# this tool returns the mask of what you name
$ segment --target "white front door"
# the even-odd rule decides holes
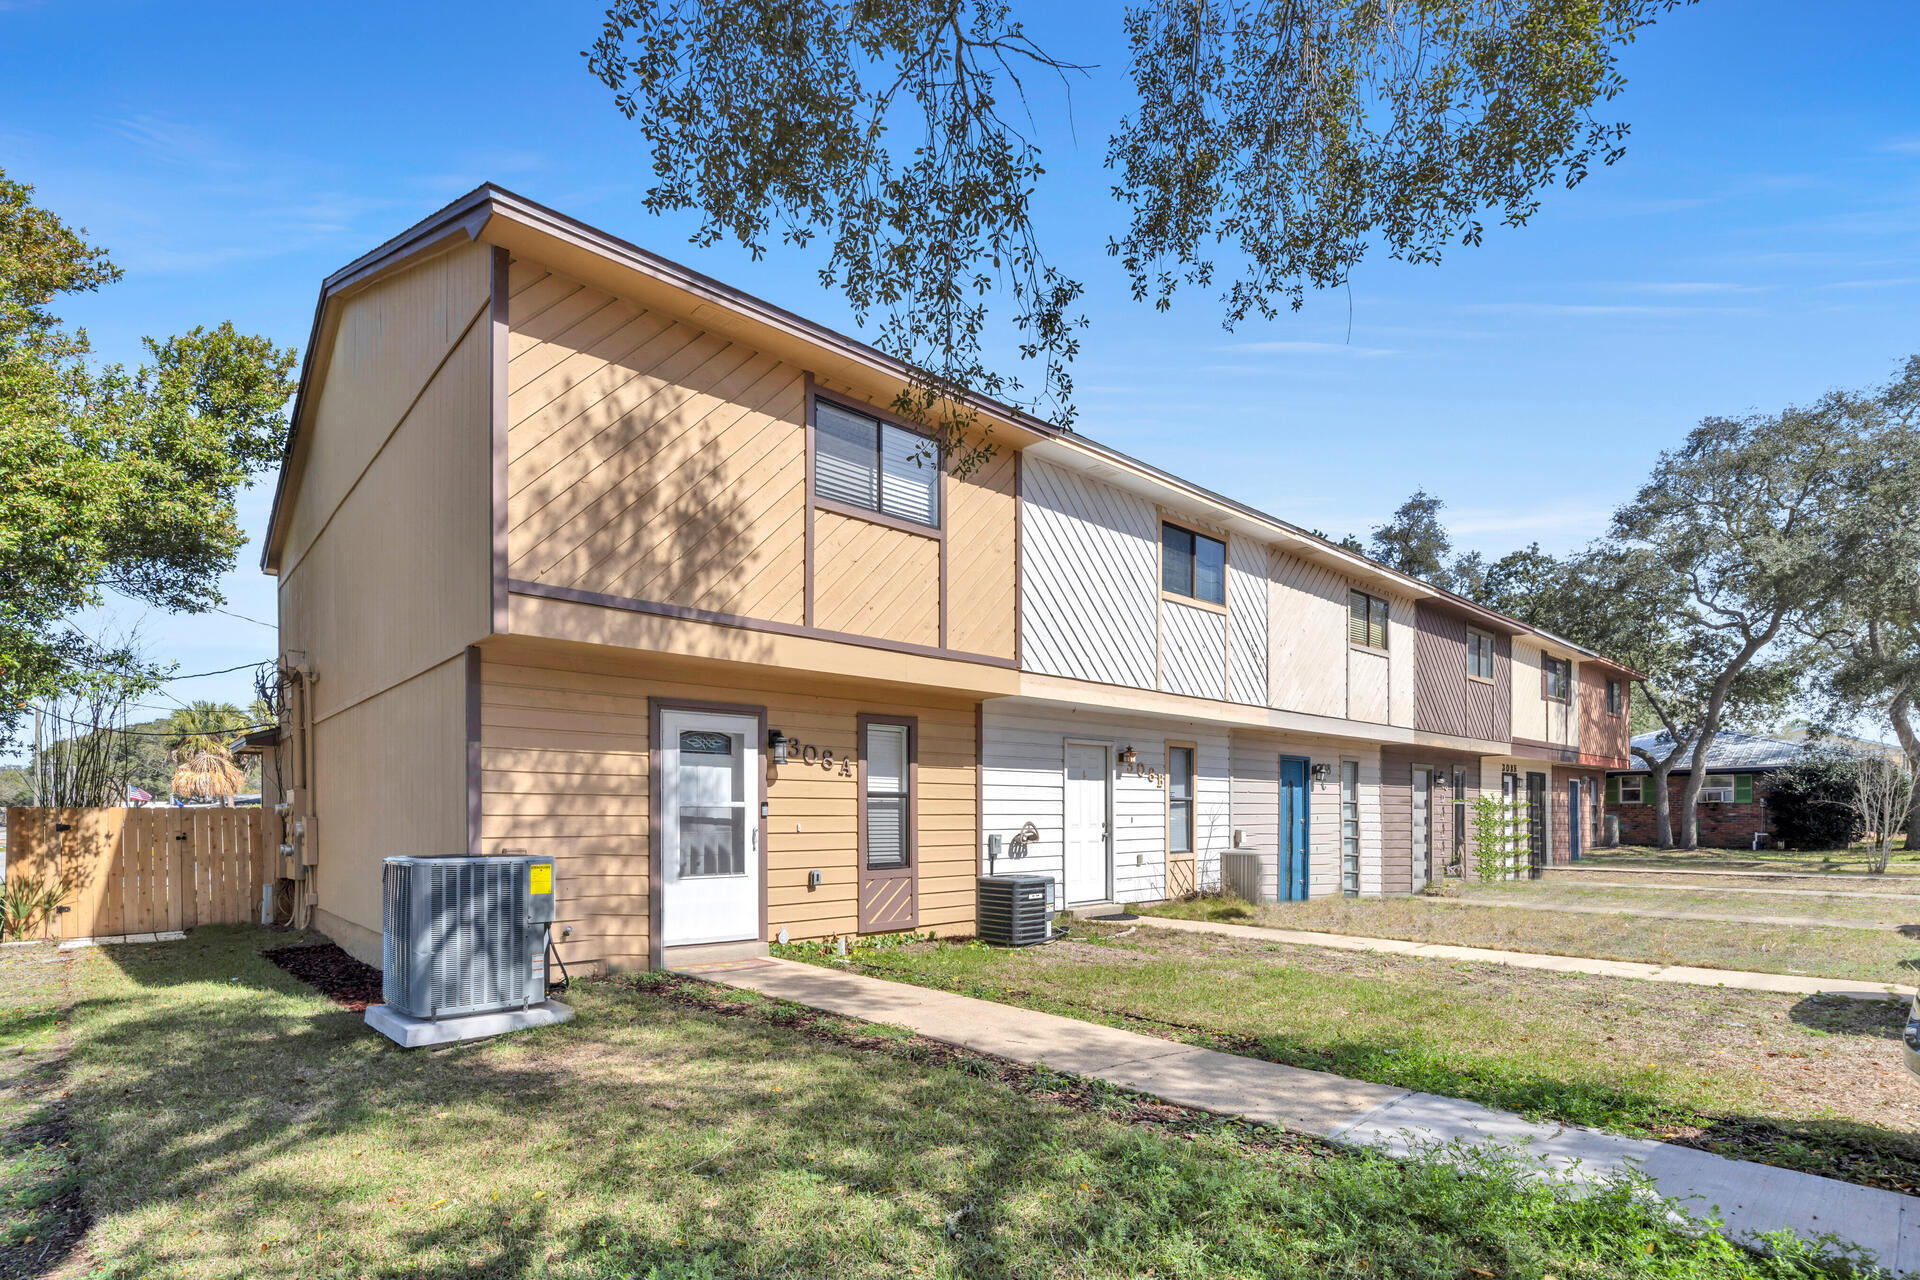
[[[661,713],[660,770],[662,946],[758,940],[761,869],[758,804],[760,772],[757,718],[704,712],[666,711]]]
[[[1430,882],[1431,875],[1432,827],[1431,785],[1433,775],[1430,769],[1416,768],[1412,772],[1411,803],[1412,829],[1412,889],[1417,892]]]
[[[1108,895],[1108,799],[1110,779],[1107,747],[1070,744],[1066,748],[1066,780],[1064,850],[1064,894],[1067,904],[1105,901]]]

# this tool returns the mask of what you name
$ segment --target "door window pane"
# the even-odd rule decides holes
[[[1169,752],[1169,853],[1187,853],[1193,850],[1193,749],[1189,747],[1170,747]]]
[[[743,746],[738,735],[704,731],[684,731],[680,734],[678,771],[679,875],[683,878],[742,875],[746,873],[746,807],[744,803]]]
[[[1341,761],[1340,772],[1340,788],[1342,843],[1342,890],[1347,896],[1355,896],[1359,893],[1360,845],[1360,831],[1358,811],[1358,761]]]

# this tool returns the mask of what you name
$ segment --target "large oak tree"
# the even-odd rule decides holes
[[[919,371],[896,407],[929,423],[963,469],[978,455],[959,446],[970,393],[1013,399],[1064,426],[1072,421],[1070,364],[1079,346],[1081,284],[1050,265],[1034,198],[1048,179],[1027,81],[1092,74],[1065,51],[1044,50],[1004,0],[613,0],[586,64],[643,133],[653,171],[645,207],[698,214],[697,243],[733,240],[758,256],[781,244],[825,243],[822,285],[840,288],[863,325],[876,320],[879,344]],[[1300,304],[1307,290],[1339,286],[1370,250],[1413,263],[1437,262],[1449,244],[1478,244],[1488,223],[1525,224],[1550,188],[1573,186],[1622,154],[1628,127],[1603,112],[1623,88],[1620,52],[1678,0],[1148,0],[1111,11],[1126,38],[1133,107],[1111,126],[1106,155],[1119,216],[1105,242],[1139,299],[1165,309],[1183,287],[1215,293],[1227,324]],[[1015,346],[1041,373],[1028,387],[991,358],[990,301],[1004,296]]]

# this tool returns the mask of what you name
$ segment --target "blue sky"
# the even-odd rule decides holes
[[[1649,30],[1625,58],[1629,86],[1612,113],[1634,125],[1627,158],[1570,193],[1554,193],[1532,223],[1418,269],[1377,258],[1341,293],[1310,299],[1304,311],[1222,332],[1211,299],[1190,293],[1167,315],[1133,304],[1103,242],[1124,229],[1101,158],[1128,91],[1117,4],[1031,6],[1033,34],[1055,55],[1097,67],[1073,87],[1072,132],[1051,89],[1035,105],[1051,171],[1040,214],[1052,259],[1087,282],[1091,326],[1076,371],[1083,432],[1295,522],[1363,535],[1417,486],[1444,497],[1457,542],[1497,555],[1532,540],[1565,550],[1597,533],[1655,459],[1702,415],[1764,409],[1882,380],[1920,344],[1920,15],[1899,2],[1827,6],[1706,0]],[[321,277],[482,179],[490,179],[836,327],[854,328],[839,298],[819,290],[810,258],[779,253],[756,265],[734,250],[689,247],[687,221],[651,219],[639,205],[647,177],[637,137],[579,56],[598,30],[599,4],[262,5],[0,0],[0,165],[113,252],[127,279],[62,308],[108,359],[137,359],[139,338],[226,319],[294,346],[304,342]],[[271,656],[271,630],[225,614],[183,619],[119,608],[164,656],[195,672]],[[271,621],[274,595],[250,544],[226,587],[231,613]],[[175,683],[174,696],[248,697],[244,676]],[[264,525],[270,477],[242,505],[250,533]]]

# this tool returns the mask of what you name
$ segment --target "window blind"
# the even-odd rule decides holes
[[[908,728],[904,725],[868,724],[864,752],[866,781],[864,818],[867,869],[878,870],[906,866],[908,846]]]
[[[815,492],[821,497],[869,509],[878,509],[880,499],[877,434],[879,424],[822,401],[816,404],[815,439]]]

